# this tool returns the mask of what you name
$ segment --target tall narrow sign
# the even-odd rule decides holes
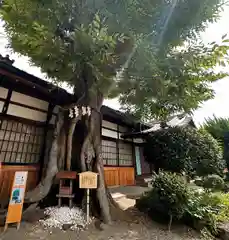
[[[8,208],[7,216],[5,226],[5,231],[8,227],[8,224],[13,223],[17,223],[17,229],[19,229],[21,220],[23,207],[24,199],[25,192],[28,174],[28,172],[26,171],[17,171],[19,172],[15,172],[15,174],[12,188],[11,193],[11,195]]]
[[[87,197],[87,206],[86,211],[87,215],[87,222],[89,222],[89,214],[90,196],[90,189],[96,189],[98,184],[98,179],[97,181],[98,175],[98,174],[93,172],[87,171],[88,172],[83,172],[79,174],[79,188],[86,189]]]

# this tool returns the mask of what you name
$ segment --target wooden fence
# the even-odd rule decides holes
[[[105,179],[107,186],[126,186],[135,185],[135,171],[133,167],[104,167],[105,177]]]

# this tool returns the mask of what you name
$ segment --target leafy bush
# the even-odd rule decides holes
[[[209,118],[205,120],[205,122],[202,126],[201,128],[204,129],[212,135],[222,146],[224,145],[224,141],[225,133],[229,132],[229,118],[219,118],[215,116],[212,117],[214,118]]]
[[[215,174],[222,175],[225,164],[222,158],[222,150],[217,141],[209,134],[205,131],[197,131],[196,129],[188,128],[173,127],[173,128],[164,129],[157,131],[153,134],[149,135],[146,139],[145,147],[144,149],[146,161],[154,165],[157,172],[160,169],[181,173],[183,171],[190,176],[205,176],[209,174]]]
[[[215,199],[211,197],[209,193],[203,192],[190,192],[188,203],[186,211],[184,215],[184,221],[199,229],[203,228],[207,226],[209,230],[213,233],[215,233],[217,229],[217,222],[215,218],[214,217],[215,214],[217,214],[217,209],[215,206]]]
[[[137,203],[137,207],[142,211],[146,212],[149,216],[153,218],[157,215],[161,216],[162,218],[167,220],[171,218],[176,219],[181,219],[186,209],[186,206],[188,202],[188,188],[186,183],[183,177],[177,174],[173,173],[164,172],[160,172],[156,176],[153,185],[153,189],[140,199]]]
[[[224,187],[224,192],[228,193],[229,191],[229,182],[227,181],[226,180]]]
[[[214,137],[219,143],[222,147],[224,151],[224,158],[227,164],[228,169],[229,167],[229,118],[219,118],[215,116],[212,118],[208,118],[202,126],[201,128],[204,129]],[[229,176],[227,176],[227,179],[229,179]]]
[[[215,240],[215,238],[207,228],[203,228],[205,229],[201,230],[201,239],[204,240]]]
[[[213,174],[214,175],[209,175],[204,178],[203,185],[204,188],[211,189],[217,191],[223,190],[225,186],[224,180],[220,176]]]
[[[203,179],[202,178],[198,178],[194,180],[195,185],[200,186],[202,187],[203,185]]]
[[[197,192],[190,192],[189,199],[187,207],[186,212],[184,215],[184,219],[185,221],[190,223],[191,222],[195,227],[196,223],[203,228],[207,227],[213,235],[217,233],[217,226],[218,226],[220,222],[225,222],[229,220],[229,194],[217,193],[213,193],[201,192],[203,193]]]
[[[211,234],[216,235],[217,233],[217,227],[219,223],[229,221],[229,194],[221,193],[216,193],[201,191],[198,189],[188,188],[187,183],[181,175],[174,173],[160,172],[156,176],[153,185],[153,189],[140,199],[137,203],[137,207],[142,211],[148,214],[153,220],[159,220],[154,218],[158,216],[167,221],[172,219],[181,220],[186,223],[191,225],[199,230],[206,228]]]

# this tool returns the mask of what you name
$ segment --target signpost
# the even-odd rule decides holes
[[[25,192],[28,174],[28,172],[26,171],[19,171],[15,173],[13,185],[11,191],[11,195],[9,204],[8,209],[5,225],[4,231],[6,231],[8,227],[8,224],[13,223],[17,223],[17,229],[19,229],[21,220],[23,207],[24,199]]]
[[[93,172],[87,171],[88,172],[83,172],[79,174],[79,187],[83,189],[87,189],[87,209],[86,207],[87,215],[87,223],[89,220],[89,214],[90,196],[90,189],[96,189],[98,184],[98,174]]]

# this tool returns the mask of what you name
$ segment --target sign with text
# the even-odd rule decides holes
[[[97,188],[98,183],[97,178],[98,178],[98,174],[93,172],[87,171],[88,172],[83,172],[79,174],[79,187],[85,189],[93,189]]]
[[[15,172],[14,180],[11,192],[11,195],[9,203],[7,216],[6,220],[6,224],[13,223],[20,223],[21,221],[23,206],[25,192],[28,174],[28,172],[26,171],[17,171],[19,172]]]

